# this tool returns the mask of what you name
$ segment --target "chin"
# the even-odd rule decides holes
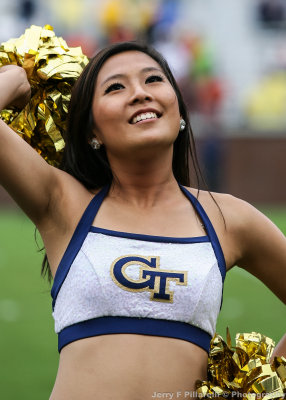
[[[162,129],[159,131],[151,131],[142,133],[142,135],[138,135],[138,142],[143,143],[141,144],[152,145],[170,145],[174,143],[178,135],[174,135],[173,133],[164,131]]]
[[[160,138],[157,136],[155,137],[149,137],[148,140],[143,140],[138,143],[138,142],[132,146],[131,152],[132,150],[133,154],[144,154],[146,155],[152,153],[156,153],[154,154],[159,156],[160,152],[164,152],[168,150],[170,151],[173,150],[173,146],[175,139],[173,138]]]

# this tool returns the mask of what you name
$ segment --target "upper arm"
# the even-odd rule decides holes
[[[285,280],[286,274],[286,240],[285,236],[266,216],[246,202],[236,199],[234,206],[236,214],[235,221],[235,237],[240,249],[237,261],[237,265],[245,269],[259,279],[266,285],[286,304],[286,284]]]
[[[0,119],[0,183],[9,193],[29,217],[36,223],[41,220],[48,209],[53,192],[56,190],[58,177],[62,172],[51,166],[27,143],[20,137],[2,121]]]

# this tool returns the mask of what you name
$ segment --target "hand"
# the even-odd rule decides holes
[[[18,66],[14,65],[7,65],[0,68],[0,91],[1,95],[0,104],[0,109],[7,108],[14,106],[20,109],[23,109],[25,105],[29,102],[31,94],[31,88],[29,83],[27,77],[26,73],[24,69]]]
[[[286,357],[286,334],[285,334],[276,346],[274,350],[273,354],[271,358],[272,360],[274,357],[275,356],[279,356],[279,357],[283,356]]]

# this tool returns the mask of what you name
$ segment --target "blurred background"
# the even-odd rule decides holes
[[[20,0],[1,0],[0,27],[0,42],[19,36],[31,25],[52,25],[57,36],[63,36],[70,47],[79,46],[89,58],[108,43],[144,38],[165,56],[179,84],[188,107],[202,167],[210,190],[229,193],[249,201],[268,215],[285,233],[286,229],[286,187],[284,180],[286,165],[286,0],[242,0],[238,1],[220,0]],[[39,275],[42,256],[34,240],[34,228],[6,193],[0,188],[0,356],[0,399],[48,399],[56,372],[58,359],[56,337],[54,333],[49,293],[50,287]],[[240,269],[234,268],[226,279],[224,302],[217,329],[225,337],[226,326],[230,327],[232,336],[237,332],[260,331],[277,341],[285,331],[285,306],[262,284]]]

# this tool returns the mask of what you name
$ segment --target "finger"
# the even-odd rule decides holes
[[[22,67],[20,67],[14,64],[8,64],[10,65],[5,65],[0,68],[0,74],[2,71],[2,73],[4,72],[13,70],[18,69],[22,69]]]

